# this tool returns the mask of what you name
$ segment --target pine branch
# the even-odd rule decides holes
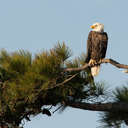
[[[128,65],[122,64],[121,64],[118,62],[112,59],[104,59],[98,63],[97,64],[109,63],[118,68],[128,69]],[[93,67],[95,65],[89,65],[91,64],[87,63],[83,66],[78,68],[67,68],[63,71],[67,72],[65,71],[71,72],[76,71],[80,71],[84,70],[89,67]]]
[[[74,108],[77,108],[85,110],[96,111],[100,111],[115,112],[119,111],[124,112],[128,112],[128,103],[103,103],[95,104],[80,102],[66,102],[66,105]]]
[[[47,90],[52,89],[63,85],[70,81],[71,80],[76,76],[79,74],[77,73],[73,75],[72,76],[65,80],[61,83],[59,83],[51,87],[44,89]]]

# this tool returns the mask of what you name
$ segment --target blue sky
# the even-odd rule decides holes
[[[89,26],[96,22],[102,22],[105,26],[105,31],[108,33],[109,39],[107,54],[107,57],[115,59],[120,62],[127,64],[128,62],[127,56],[128,38],[128,16],[127,14],[128,10],[127,6],[128,4],[128,0],[124,0],[120,1],[116,0],[0,0],[0,49],[4,48],[10,51],[14,51],[20,49],[25,49],[30,51],[34,54],[41,51],[43,49],[47,49],[51,48],[59,41],[65,41],[67,45],[71,48],[73,53],[73,57],[79,56],[81,52],[86,52],[86,42],[88,34],[90,30]],[[25,128],[43,128],[41,127],[52,128],[50,127],[60,128],[71,127],[76,128],[80,127],[81,128],[86,127],[95,128],[100,124],[97,122],[98,118],[98,114],[95,112],[90,112],[82,110],[69,108],[61,114],[56,113],[51,117],[44,116],[40,115],[36,117],[32,118],[31,117],[32,121],[25,124]],[[106,81],[110,87],[120,86],[124,85],[127,81],[128,76],[122,72],[118,69],[108,64],[104,64],[98,77],[96,77],[96,81]]]

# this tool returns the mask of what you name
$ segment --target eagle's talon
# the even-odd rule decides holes
[[[98,63],[94,60],[92,58],[89,62],[89,65],[93,66],[97,64]]]
[[[102,62],[103,59],[100,59],[99,62],[99,63],[103,63]]]

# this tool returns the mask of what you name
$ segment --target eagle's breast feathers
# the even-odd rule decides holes
[[[87,55],[88,63],[90,59],[92,59],[98,61],[101,59],[103,59],[105,57],[107,48],[107,44],[108,40],[107,33],[105,32],[100,33],[100,32],[91,31],[89,34],[87,42],[87,53],[88,57]]]

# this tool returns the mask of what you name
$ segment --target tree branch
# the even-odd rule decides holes
[[[109,63],[118,68],[128,69],[128,65],[121,64],[118,62],[112,59],[104,59],[100,62],[96,64]],[[67,72],[66,71],[70,72],[75,71],[80,71],[84,70],[89,67],[93,67],[93,66],[87,63],[83,66],[78,68],[67,68],[63,71]]]
[[[65,80],[61,83],[59,83],[51,87],[47,88],[45,88],[45,90],[49,90],[63,85],[71,80],[80,73],[77,73],[73,75],[72,76]]]
[[[93,104],[89,103],[77,102],[66,102],[66,105],[74,108],[77,108],[85,110],[98,111],[106,111],[111,112],[109,111],[114,112],[120,111],[124,112],[128,112],[128,103],[105,103]]]

